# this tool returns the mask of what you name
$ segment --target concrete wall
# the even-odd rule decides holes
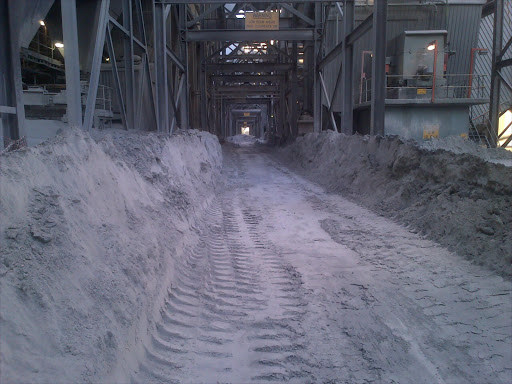
[[[385,116],[385,135],[398,135],[407,139],[413,139],[419,141],[423,141],[423,136],[424,130],[433,131],[438,130],[440,138],[457,135],[468,134],[468,106],[453,106],[445,107],[437,105],[435,106],[417,106],[413,107],[395,106],[387,105]],[[370,109],[365,109],[357,112],[355,120],[358,132],[362,134],[369,134],[370,120]]]

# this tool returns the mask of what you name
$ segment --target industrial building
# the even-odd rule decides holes
[[[68,9],[57,1],[5,2],[2,23],[4,29],[2,75],[2,131],[6,142],[26,136],[29,142],[37,142],[51,135],[53,130],[37,125],[33,120],[55,120],[87,129],[120,123],[123,128],[173,132],[177,127],[205,129],[222,137],[240,133],[242,126],[249,127],[251,134],[279,141],[309,131],[331,129],[348,134],[358,133],[391,134],[422,140],[424,135],[463,135],[489,146],[506,146],[510,144],[510,123],[505,115],[511,108],[510,29],[510,4],[506,0],[495,16],[494,2],[467,1],[383,1],[382,20],[378,20],[372,1],[350,1],[344,18],[342,2],[240,3],[227,4],[208,2],[135,1],[126,3],[119,1],[77,1]],[[259,22],[257,12],[270,17]],[[57,126],[46,121],[42,126]],[[247,24],[246,12],[252,24]]]
[[[0,382],[13,383],[213,383],[286,382],[309,383],[508,383],[512,382],[512,0],[295,0],[228,2],[213,0],[0,0],[0,253]]]

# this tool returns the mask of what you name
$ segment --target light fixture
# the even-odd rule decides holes
[[[435,43],[430,43],[432,44],[428,45],[427,50],[431,51],[435,49],[436,47]]]
[[[39,22],[41,26],[45,26],[45,22],[42,20],[39,21]]]
[[[64,48],[64,44],[60,42],[58,42],[54,44],[56,48]]]
[[[109,62],[110,60],[109,56],[108,58],[107,56],[105,59],[106,62]]]
[[[304,59],[300,59],[298,60],[299,64],[303,64],[304,63]]]
[[[270,44],[273,45],[274,45],[274,40],[270,40]]]

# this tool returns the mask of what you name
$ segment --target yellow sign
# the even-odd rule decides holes
[[[248,112],[244,112],[243,116],[244,114],[244,117],[249,117],[250,115],[250,113]]]
[[[245,14],[245,30],[279,30],[279,12],[249,12]]]
[[[427,93],[427,89],[419,88],[417,90],[417,94],[420,95],[426,95]]]
[[[423,131],[423,139],[425,140],[433,138],[439,138],[439,128],[437,127],[430,127],[428,128],[424,128]]]

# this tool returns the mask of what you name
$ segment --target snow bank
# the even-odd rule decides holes
[[[199,131],[180,132],[170,137],[142,133],[114,132],[97,136],[97,142],[81,131],[72,130],[36,147],[1,155],[0,180],[1,243],[0,272],[0,382],[60,383],[85,382],[127,382],[142,344],[154,322],[164,295],[173,280],[174,263],[181,255],[184,246],[195,236],[194,224],[214,194],[213,187],[220,172],[222,157],[219,143],[213,135]]]
[[[251,146],[255,145],[258,140],[255,136],[249,135],[237,134],[239,135],[231,136],[226,138],[226,141],[240,147],[247,146]]]
[[[341,192],[387,216],[392,217],[480,264],[485,265],[505,275],[512,275],[512,168],[485,160],[481,157],[461,152],[457,153],[436,148],[424,149],[414,142],[394,137],[347,136],[329,131],[320,134],[311,132],[284,150],[289,162],[302,169],[309,177],[335,191]]]
[[[464,139],[459,136],[449,136],[449,137],[438,139],[433,139],[420,143],[420,147],[432,151],[439,149],[444,149],[444,150],[459,154],[468,154],[482,158],[486,161],[504,164],[508,166],[512,166],[512,152],[502,148],[486,148],[481,146],[470,140]]]

